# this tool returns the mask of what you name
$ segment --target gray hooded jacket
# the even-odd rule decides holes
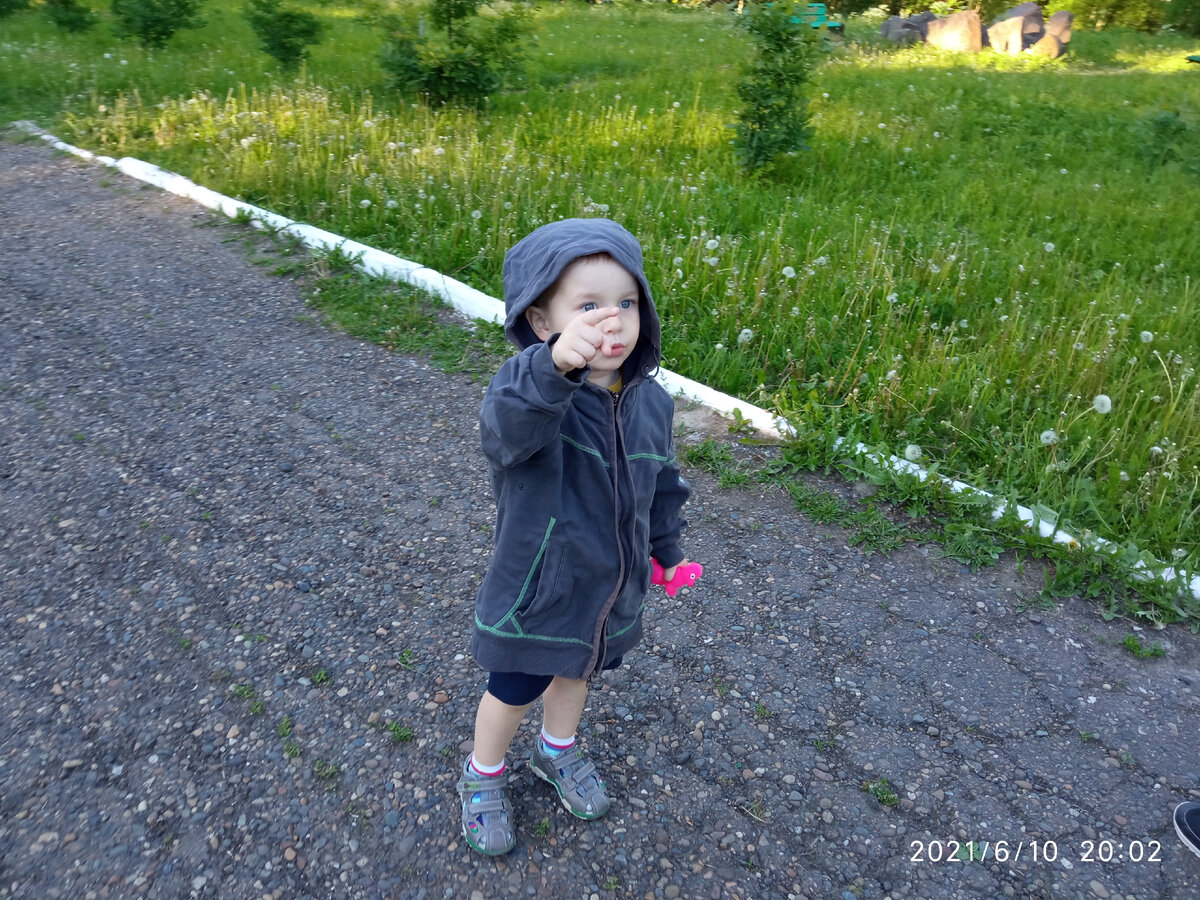
[[[571,219],[545,224],[510,249],[504,264],[506,334],[519,348],[490,382],[481,410],[481,440],[490,468],[498,511],[493,558],[477,595],[472,654],[484,669],[584,679],[635,646],[642,636],[642,612],[650,581],[651,555],[667,568],[684,559],[677,542],[684,523],[679,512],[690,491],[676,464],[672,434],[673,400],[650,376],[660,362],[660,327],[642,265],[641,246],[627,230],[607,219]],[[640,287],[640,337],[623,370],[624,387],[618,395],[588,382],[588,368],[561,375],[550,354],[556,335],[541,343],[527,323],[524,312],[578,257],[606,252],[635,277]]]

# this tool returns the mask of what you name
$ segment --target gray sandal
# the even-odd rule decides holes
[[[462,830],[464,838],[473,849],[480,853],[491,856],[507,854],[515,847],[516,839],[512,826],[513,809],[508,790],[509,776],[507,772],[496,776],[481,776],[471,770],[469,756],[463,767],[463,778],[456,784],[462,803]]]
[[[578,746],[557,756],[551,756],[543,752],[540,741],[536,741],[529,762],[530,769],[539,777],[555,787],[566,809],[576,816],[586,820],[598,819],[609,811],[611,802],[605,791],[605,784],[599,777],[594,765]]]

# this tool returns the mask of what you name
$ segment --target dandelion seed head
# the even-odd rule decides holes
[[[1057,444],[1059,440],[1059,435],[1052,429],[1047,429],[1041,433],[1040,438],[1041,443],[1046,446],[1049,446]]]
[[[1140,334],[1140,338],[1141,342],[1146,343],[1151,343],[1154,339],[1154,335],[1152,332],[1143,330]]]
[[[1097,413],[1104,414],[1111,412],[1112,406],[1111,398],[1107,395],[1103,394],[1097,394],[1093,400],[1093,407]]]
[[[922,448],[916,444],[908,444],[904,451],[904,455],[907,460],[914,463],[919,461],[922,456]]]
[[[719,246],[720,242],[716,239],[709,239],[705,245],[707,250],[711,251],[716,250]]]
[[[359,202],[359,206],[364,209],[370,207],[372,204],[371,200],[365,198]]]
[[[795,278],[796,274],[795,269],[791,266],[785,266],[782,270],[782,274],[785,278],[790,279]]]
[[[741,346],[748,344],[754,337],[753,329],[747,328],[742,329],[737,338],[737,342]]]
[[[1043,246],[1047,253],[1055,251],[1055,244],[1052,242],[1045,242]]]

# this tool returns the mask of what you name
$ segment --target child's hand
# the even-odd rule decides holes
[[[611,327],[608,323],[612,320],[611,325],[616,326],[615,318],[620,315],[620,309],[615,306],[588,310],[571,319],[552,348],[552,357],[557,370],[563,374],[587,367],[604,345]]]

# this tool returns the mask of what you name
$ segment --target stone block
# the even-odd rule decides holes
[[[953,14],[949,17],[937,19],[929,23],[926,38],[927,43],[940,49],[961,52],[977,52],[982,48],[983,40],[982,26],[978,13],[973,10],[964,10]]]

